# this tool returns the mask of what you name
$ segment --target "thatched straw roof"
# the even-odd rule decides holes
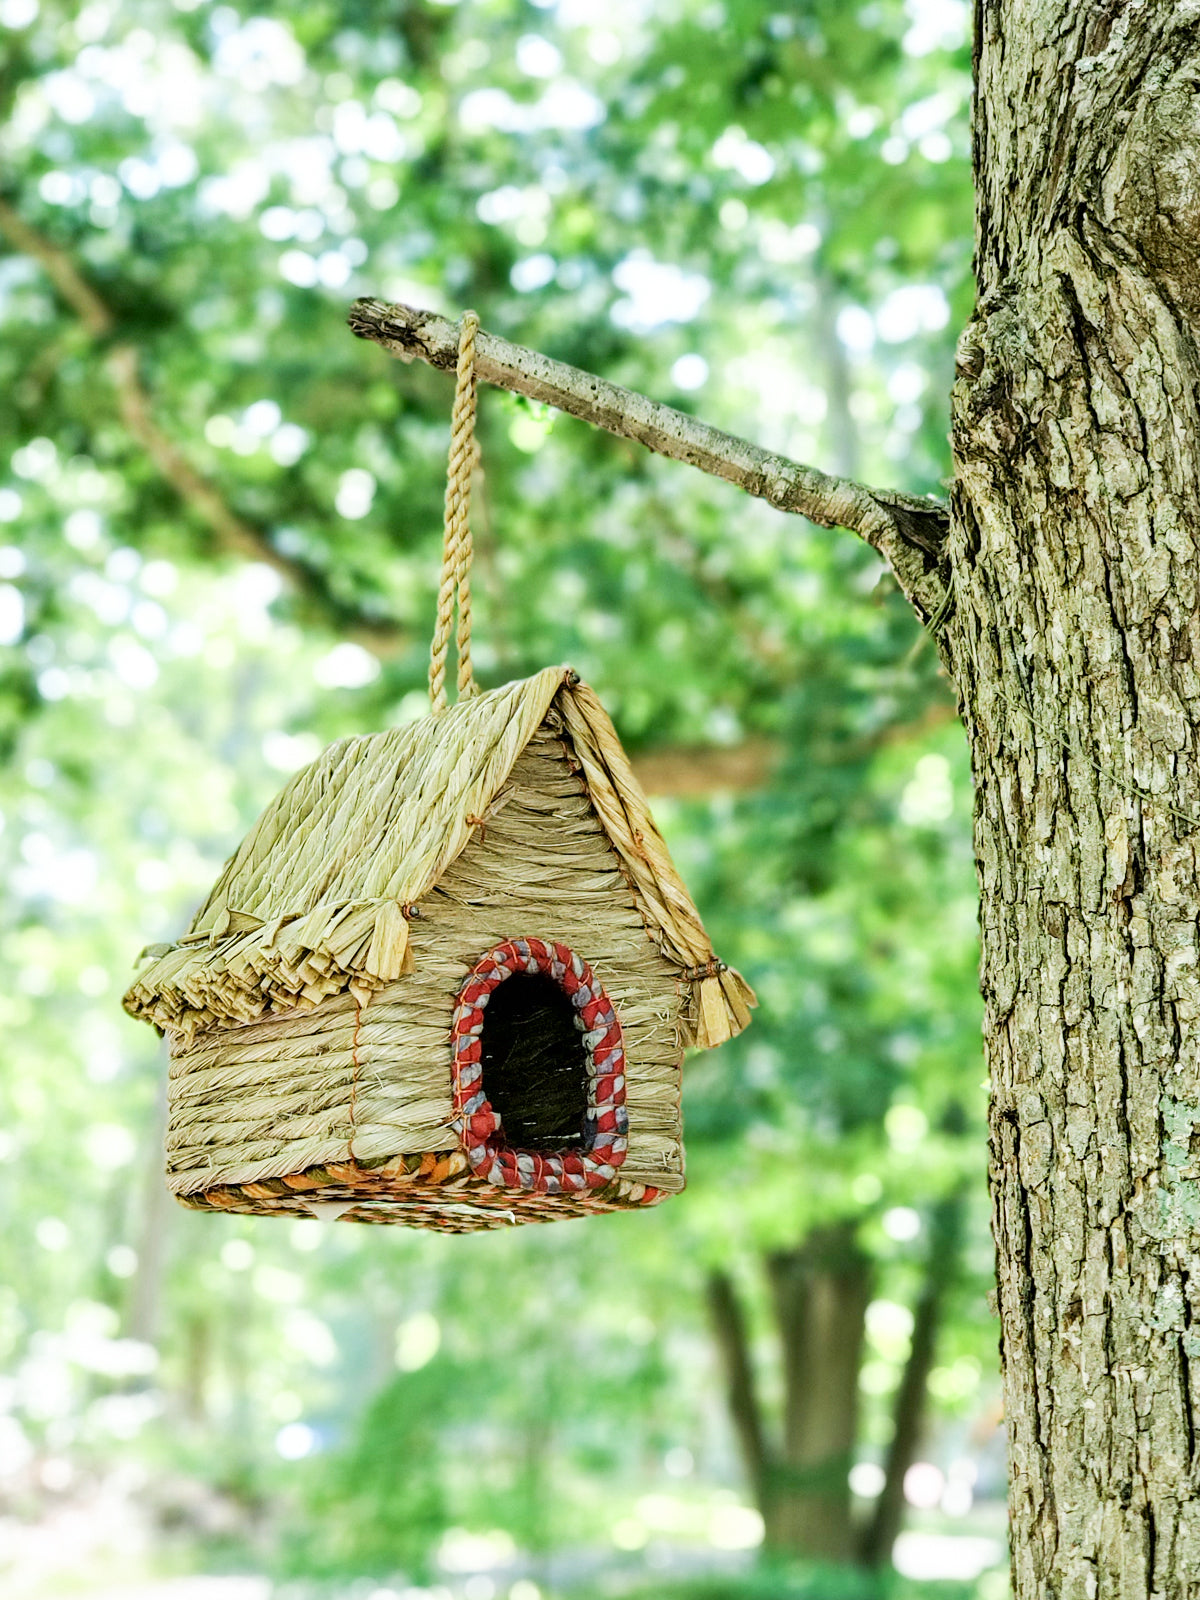
[[[419,903],[466,845],[499,796],[514,763],[553,707],[560,716],[602,826],[622,861],[635,903],[664,956],[697,986],[696,1043],[714,1045],[745,1027],[754,995],[733,970],[720,968],[696,911],[675,869],[611,722],[597,698],[568,668],[556,667],[495,690],[460,700],[448,710],[399,729],[339,741],[293,777],[252,828],[184,936],[173,945],[152,947],[124,1002],[129,1013],[189,1037],[206,1026],[250,1022],[270,1012],[313,1006],[329,995],[352,988],[362,999],[401,976],[409,959],[406,908]]]

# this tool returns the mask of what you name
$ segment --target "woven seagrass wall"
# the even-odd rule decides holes
[[[615,854],[597,821],[579,776],[573,770],[553,711],[525,750],[470,843],[421,903],[409,934],[414,971],[379,992],[363,1010],[349,993],[331,997],[312,1010],[285,1013],[239,1027],[208,1029],[189,1046],[178,1039],[171,1067],[168,1181],[177,1194],[194,1196],[216,1185],[255,1184],[339,1162],[374,1167],[399,1155],[452,1151],[449,1026],[455,993],[482,952],[510,938],[530,936],[566,943],[591,964],[616,1008],[625,1032],[629,1149],[620,1177],[624,1184],[647,1184],[668,1193],[683,1187],[679,1075],[690,992],[651,940]],[[569,1214],[569,1207],[540,1200],[544,1215]],[[496,1190],[495,1204],[512,1207],[515,1197]]]

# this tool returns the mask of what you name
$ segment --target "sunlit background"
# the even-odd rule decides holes
[[[747,1035],[686,1069],[689,1190],[662,1209],[469,1238],[180,1212],[161,1185],[164,1056],[118,1004],[141,946],[177,936],[260,806],[331,738],[421,716],[438,559],[450,380],[353,340],[344,313],[360,293],[480,316],[487,327],[829,470],[922,493],[941,487],[954,337],[971,307],[968,8],[956,0],[549,0],[319,0],[289,7],[183,0],[0,0],[0,591],[3,907],[0,1012],[0,1585],[15,1600],[543,1600],[624,1595],[862,1600],[877,1594],[1004,1600],[1004,1466],[990,1281],[968,772],[952,699],[932,648],[871,551],[571,421],[494,391],[482,397],[475,665],[486,685],[569,660],[605,698],[719,950],[754,982],[762,1004]]]

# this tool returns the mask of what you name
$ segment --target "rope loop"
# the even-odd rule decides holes
[[[479,453],[474,434],[477,408],[477,382],[475,368],[475,341],[480,321],[475,311],[465,311],[461,320],[445,501],[443,552],[435,629],[432,643],[429,676],[430,701],[435,714],[448,707],[445,684],[446,666],[456,598],[458,610],[456,645],[458,662],[457,683],[459,698],[477,693],[471,663],[471,608],[470,575],[473,553],[469,516],[472,473]]]

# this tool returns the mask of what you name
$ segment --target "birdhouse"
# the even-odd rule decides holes
[[[154,947],[124,1001],[127,1011],[156,1025],[170,1041],[167,1183],[184,1205],[200,1209],[408,1223],[452,1232],[654,1203],[684,1187],[680,1071],[686,1045],[714,1046],[746,1026],[754,996],[737,973],[718,962],[607,715],[596,696],[567,668],[549,668],[533,677],[460,700],[413,725],[340,741],[288,782],[244,840],[186,934],[174,945]]]

